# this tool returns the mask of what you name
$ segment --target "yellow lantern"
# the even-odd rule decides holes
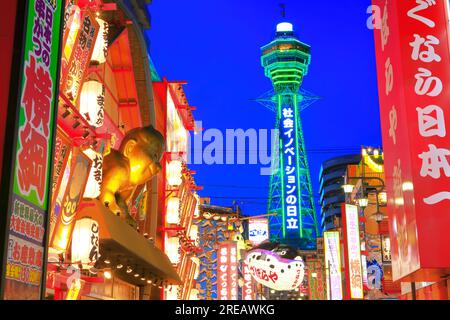
[[[190,300],[199,300],[198,294],[199,296],[199,290],[197,289],[192,289],[190,293],[189,301]]]
[[[100,195],[100,191],[102,179],[103,155],[97,152],[91,148],[84,150],[84,152],[92,161],[91,169],[90,170],[88,179],[83,196],[84,198],[95,199]]]
[[[169,162],[166,168],[166,176],[168,184],[172,186],[177,186],[181,185],[182,181],[182,162],[178,160],[174,160],[170,162]]]
[[[165,300],[173,301],[178,300],[178,292],[179,286],[175,285],[169,285],[165,290]]]
[[[91,58],[91,61],[94,61],[100,64],[104,63],[106,61],[108,46],[108,39],[109,27],[108,23],[103,20],[99,18],[96,18],[96,19],[100,26],[98,34],[96,39],[95,44]]]
[[[93,267],[100,256],[99,249],[99,227],[98,222],[94,220],[86,217],[76,221],[72,236],[72,250],[71,252],[72,262],[77,263],[81,263],[84,269],[89,269]]]
[[[191,225],[189,237],[191,238],[191,240],[197,241],[198,237],[198,226],[194,224],[195,225]]]
[[[104,122],[104,110],[105,92],[105,88],[103,84],[95,80],[89,80],[84,83],[81,91],[80,100],[80,113],[87,121],[91,125],[95,127],[101,127]]]
[[[179,261],[180,255],[179,251],[180,247],[179,237],[168,237],[166,241],[166,253],[170,260],[172,264],[177,264]]]
[[[170,198],[169,198],[167,203],[166,218],[166,222],[169,224],[178,224],[180,221],[180,216],[179,212],[180,206],[180,199],[177,197],[172,197]]]
[[[198,194],[196,193],[195,192],[194,196],[196,200],[195,208],[194,213],[194,218],[199,218],[200,216],[200,198]]]

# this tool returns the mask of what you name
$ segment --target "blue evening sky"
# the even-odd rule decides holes
[[[152,28],[149,33],[153,60],[160,75],[172,80],[188,80],[185,89],[189,103],[197,107],[194,115],[197,121],[202,121],[204,129],[215,128],[222,130],[241,128],[270,129],[274,126],[275,114],[252,100],[272,88],[260,64],[260,47],[270,42],[274,37],[276,24],[282,21],[279,5],[280,1],[270,0],[169,0],[155,0],[149,8],[152,16]],[[366,27],[368,0],[315,1],[303,0],[285,0],[287,15],[285,20],[291,22],[299,39],[312,47],[312,62],[302,87],[324,98],[302,112],[306,148],[310,150],[309,157],[311,177],[316,198],[318,198],[319,174],[321,163],[330,158],[352,152],[358,152],[361,145],[381,146],[373,32]],[[244,214],[254,215],[266,213],[269,177],[260,175],[260,165],[190,165],[192,169],[197,171],[196,182],[205,189],[199,195],[211,197],[213,204],[229,206],[234,199],[240,203]]]

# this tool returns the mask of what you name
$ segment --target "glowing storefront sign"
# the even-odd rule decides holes
[[[363,283],[362,268],[359,223],[358,207],[353,205],[345,204],[345,227],[346,249],[348,276],[347,281],[350,291],[350,298],[355,299],[364,299]]]
[[[49,193],[53,187],[50,178],[50,164],[53,159],[51,155],[53,143],[54,115],[57,87],[58,67],[60,40],[59,32],[61,23],[62,6],[61,2],[31,0],[26,2],[26,6],[19,5],[17,10],[25,10],[24,20],[16,22],[25,24],[21,40],[23,56],[19,57],[21,64],[19,82],[15,85],[19,90],[17,105],[17,131],[10,135],[16,137],[16,144],[11,157],[14,161],[11,179],[13,181],[12,192],[7,208],[3,208],[3,215],[11,215],[10,224],[6,229],[6,263],[1,276],[5,281],[2,299],[39,299],[42,280],[44,240],[49,204]]]
[[[340,235],[338,231],[328,231],[324,233],[324,243],[326,276],[327,278],[327,300],[343,300],[341,266],[340,239]]]
[[[63,68],[63,74],[61,80],[61,93],[65,95],[74,105],[77,103],[86,70],[89,65],[90,60],[95,43],[100,27],[93,14],[89,11],[84,11],[82,15],[78,32],[73,46],[70,51],[70,58],[67,63],[67,68]],[[75,23],[73,27],[77,27]]]
[[[392,259],[392,273],[394,281],[401,279],[408,283],[414,273],[414,281],[435,281],[447,274],[450,267],[450,246],[447,245],[449,224],[448,215],[442,214],[450,210],[450,189],[449,185],[450,169],[450,141],[448,133],[450,126],[450,111],[448,105],[450,94],[447,86],[450,81],[449,29],[447,7],[447,1],[410,0],[406,1],[373,0],[373,4],[381,8],[382,16],[380,28],[374,28],[375,38],[381,122],[385,155],[385,166],[389,221],[391,233],[390,240]]]
[[[278,253],[271,251],[260,249],[256,249],[249,252],[245,261],[245,263],[249,266],[250,272],[254,279],[259,283],[274,290],[281,291],[290,291],[298,288],[304,280],[305,272],[304,263],[301,257],[298,256],[293,259],[282,258]]]
[[[253,246],[257,246],[261,243],[269,239],[269,227],[268,220],[263,218],[264,219],[250,219],[249,222],[249,240],[252,244]]]
[[[74,225],[77,207],[83,195],[87,181],[90,164],[89,158],[83,153],[80,151],[74,160],[73,168],[71,171],[71,177],[69,180],[68,186],[62,201],[59,216],[56,222],[53,236],[50,242],[50,246],[57,252],[65,252],[69,243]]]
[[[218,253],[218,294],[219,300],[238,300],[238,283],[237,260],[237,246],[235,242],[230,241],[221,243]]]

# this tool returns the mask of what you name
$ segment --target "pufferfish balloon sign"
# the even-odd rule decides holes
[[[305,266],[303,260],[294,248],[282,244],[266,242],[262,244],[249,252],[246,258],[246,262],[254,279],[259,283],[272,289],[279,291],[290,291],[299,287],[303,281],[305,272]]]

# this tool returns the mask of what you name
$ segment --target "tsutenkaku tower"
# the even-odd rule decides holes
[[[303,79],[307,74],[311,59],[310,46],[299,41],[294,33],[292,24],[285,22],[277,25],[276,37],[272,42],[262,47],[262,65],[265,70],[265,75],[272,80],[273,90],[258,100],[264,105],[276,112],[276,128],[279,129],[276,137],[272,154],[272,168],[268,209],[269,213],[278,213],[269,219],[271,240],[278,241],[291,245],[303,250],[314,250],[316,246],[316,238],[318,234],[318,226],[309,169],[302,128],[301,111],[306,107],[318,99],[305,91],[300,89]]]

